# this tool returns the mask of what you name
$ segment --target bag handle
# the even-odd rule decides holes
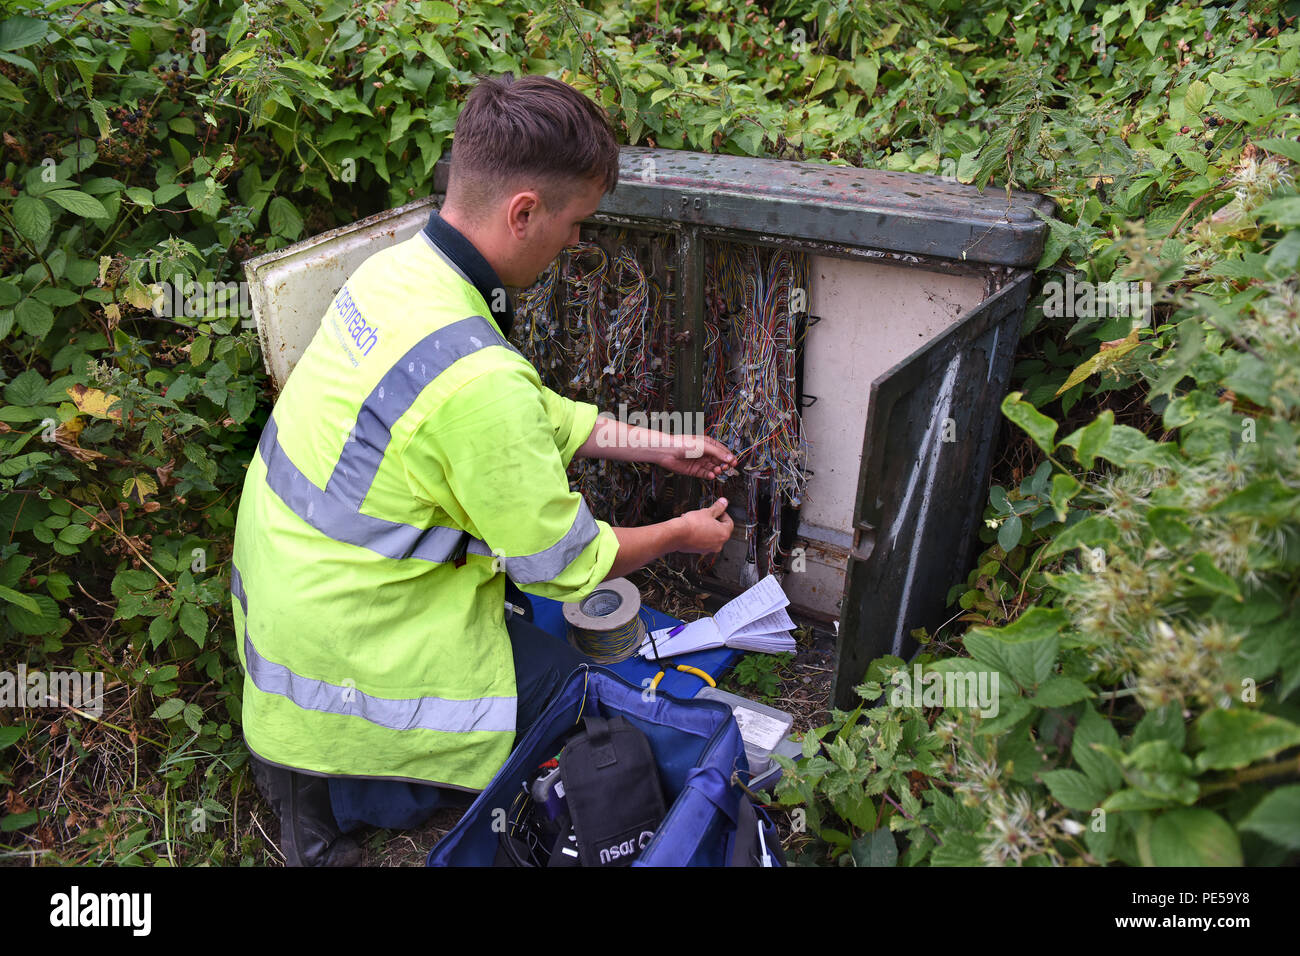
[[[609,720],[595,715],[588,715],[584,717],[588,741],[591,747],[592,757],[594,763],[597,768],[604,768],[617,762],[618,758],[613,743]]]

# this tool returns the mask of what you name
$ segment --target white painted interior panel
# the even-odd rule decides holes
[[[804,394],[817,396],[817,403],[803,410],[803,425],[809,448],[808,468],[813,471],[802,506],[800,534],[846,547],[851,547],[853,513],[867,418],[870,386],[875,379],[937,336],[985,298],[982,277],[956,276],[874,261],[851,260],[814,256],[811,262],[811,313],[823,318],[807,332],[804,356]]]

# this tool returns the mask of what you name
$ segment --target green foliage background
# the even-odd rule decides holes
[[[887,705],[896,661],[876,661],[863,690],[870,703],[813,734],[781,793],[808,821],[795,841],[804,861],[854,864],[1006,862],[1279,863],[1300,851],[1296,510],[1300,227],[1296,4],[948,0],[733,2],[506,0],[499,2],[19,2],[0,24],[0,451],[0,621],[5,669],[104,671],[108,685],[104,714],[6,709],[0,717],[0,830],[12,853],[58,862],[262,863],[270,855],[249,823],[227,579],[238,488],[270,403],[255,334],[241,319],[152,315],[153,282],[237,282],[242,259],[425,194],[475,75],[514,70],[562,77],[605,105],[625,143],[909,170],[1046,192],[1061,204],[1039,270],[1048,278],[1153,282],[1153,320],[1053,318],[1032,301],[1007,412],[1010,484],[990,490],[988,549],[952,597],[970,632],[927,635],[926,668],[995,670],[1003,677],[1000,716],[982,722],[965,709]]]

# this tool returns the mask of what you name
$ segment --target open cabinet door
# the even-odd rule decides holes
[[[854,519],[854,545],[849,557],[838,637],[833,704],[851,710],[857,703],[855,689],[873,658],[890,653],[908,659],[917,646],[909,632],[923,626],[932,632],[951,615],[946,602],[947,591],[966,575],[982,518],[993,444],[996,438],[1013,359],[1032,273],[1022,272],[964,315],[949,329],[872,382]]]

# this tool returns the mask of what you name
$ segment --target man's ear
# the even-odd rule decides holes
[[[508,203],[507,210],[508,229],[514,238],[522,240],[527,237],[529,229],[541,209],[541,202],[538,193],[533,190],[523,190],[513,195]]]

